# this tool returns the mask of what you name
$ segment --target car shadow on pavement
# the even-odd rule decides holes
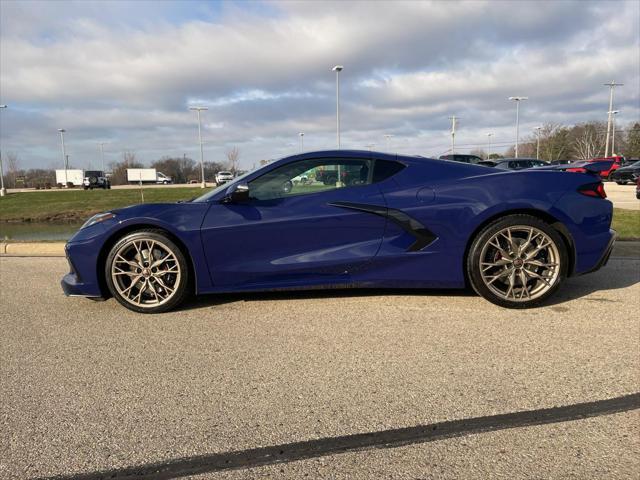
[[[242,301],[248,302],[255,301],[327,299],[397,296],[418,296],[426,298],[433,297],[477,297],[476,293],[471,288],[459,289],[355,288],[313,288],[302,290],[257,291],[253,292],[210,294],[196,297],[183,304],[180,310],[189,310],[209,307]],[[555,295],[539,307],[553,306],[586,297],[597,292],[607,290],[624,289],[640,283],[640,270],[631,268],[627,269],[619,269],[620,262],[636,260],[629,258],[616,257],[611,259],[607,265],[600,270],[586,275],[568,278]],[[596,302],[616,302],[601,295],[587,300]]]
[[[590,296],[587,300],[597,302],[606,303],[610,302],[615,304],[616,300],[608,298],[604,295],[591,296],[592,294],[609,290],[626,289],[640,282],[640,269],[628,268],[629,269],[619,268],[624,261],[632,261],[635,259],[618,257],[611,259],[607,265],[598,271],[584,275],[568,278],[556,294],[543,305],[549,306],[553,306],[574,300]]]
[[[334,288],[320,289],[316,288],[307,290],[289,290],[210,294],[193,297],[178,309],[183,310],[189,310],[209,307],[242,301],[248,302],[261,301],[325,299],[355,298],[393,296],[418,296],[426,298],[440,296],[463,297],[472,297],[477,295],[470,289],[414,289],[352,288]]]

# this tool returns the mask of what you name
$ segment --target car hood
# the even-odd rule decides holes
[[[181,211],[193,210],[193,206],[195,203],[187,201],[181,201],[177,202],[149,203],[137,204],[125,207],[108,210],[113,213],[121,220],[135,218],[163,218],[166,214]]]

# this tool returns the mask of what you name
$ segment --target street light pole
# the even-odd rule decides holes
[[[1,150],[0,153],[0,197],[2,197],[6,195],[6,190],[4,184],[4,176],[2,159]],[[0,105],[0,109],[6,109],[8,105],[2,104],[4,105]]]
[[[385,134],[384,136],[386,140],[386,149],[389,154],[390,151],[390,140],[393,135],[391,134]]]
[[[617,110],[613,110],[608,113],[612,116],[612,141],[611,156],[615,156],[615,116],[621,111]]]
[[[298,134],[300,138],[300,153],[303,153],[304,151],[304,132],[301,132]]]
[[[60,132],[61,142],[62,152],[64,168],[64,175],[65,183],[64,187],[67,188],[68,182],[67,172],[68,166],[68,158],[66,154],[64,139],[64,133],[67,131],[64,129],[58,129],[59,134]]]
[[[491,137],[495,134],[493,133],[487,133],[488,141],[488,145],[487,160],[491,159],[490,158],[491,152]]]
[[[606,135],[605,152],[605,157],[609,157],[609,147],[610,133],[612,120],[613,102],[613,98],[614,88],[617,86],[622,86],[625,84],[617,83],[616,84],[614,80],[610,81],[612,82],[602,85],[610,87],[610,94],[608,114],[607,131]]]
[[[206,185],[204,173],[204,164],[203,145],[201,131],[201,111],[205,111],[209,108],[201,106],[193,106],[188,109],[197,112],[198,124],[199,145],[200,149],[200,155],[201,177],[201,188],[206,188]]]
[[[104,171],[104,152],[103,147],[105,143],[106,142],[99,142],[98,145],[100,150],[101,156],[101,169],[103,173]]]
[[[451,131],[451,154],[454,155],[455,153],[455,134],[456,122],[459,118],[454,115],[449,117],[448,118],[452,120]]]
[[[340,96],[339,81],[339,73],[345,68],[341,65],[335,65],[332,70],[336,72],[336,125],[337,143],[337,147],[338,151],[341,147],[340,128],[340,104],[339,100]]]
[[[540,131],[542,127],[540,126],[536,126],[538,127],[535,127],[537,139],[536,159],[539,160],[540,146]]]
[[[513,96],[508,99],[516,102],[516,135],[515,154],[515,158],[518,158],[519,150],[518,152],[519,142],[519,105],[521,101],[528,100],[528,97],[520,96]]]

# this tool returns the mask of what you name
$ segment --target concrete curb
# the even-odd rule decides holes
[[[26,242],[22,243],[18,242],[0,242],[0,257],[65,257],[65,252],[64,250],[65,242]],[[634,258],[640,258],[640,241],[616,241],[611,257]]]
[[[62,242],[0,242],[0,256],[7,257],[65,257],[65,252],[64,247],[66,243]]]

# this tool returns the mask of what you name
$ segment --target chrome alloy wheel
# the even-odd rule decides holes
[[[111,266],[111,279],[117,291],[125,301],[139,308],[153,308],[165,304],[177,293],[181,280],[181,268],[175,253],[165,244],[155,239],[137,238],[125,243],[115,252]]]
[[[499,231],[488,240],[483,247],[480,256],[480,270],[482,279],[487,288],[500,298],[511,301],[522,302],[533,300],[543,295],[553,287],[559,276],[561,270],[559,250],[555,242],[545,233],[537,228],[525,225],[516,225],[507,227]]]

